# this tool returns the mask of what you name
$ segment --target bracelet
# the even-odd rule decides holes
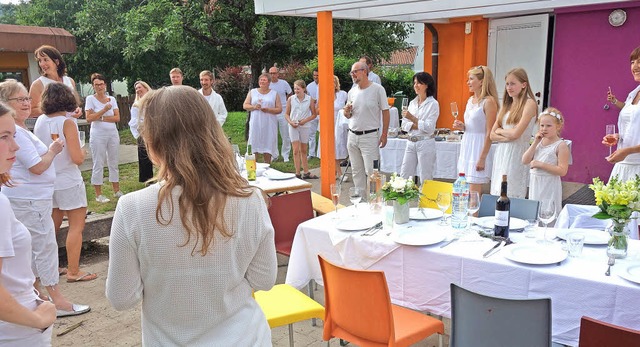
[[[612,99],[612,104],[615,105],[617,105],[618,101],[617,97],[616,99],[615,97],[613,101]]]

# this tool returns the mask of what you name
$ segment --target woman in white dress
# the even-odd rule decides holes
[[[286,105],[285,119],[288,124],[289,137],[292,142],[295,173],[297,178],[312,179],[317,179],[318,177],[310,173],[307,160],[308,146],[311,128],[310,122],[317,118],[316,111],[315,100],[306,93],[306,83],[302,80],[296,80],[294,83],[294,95],[290,96]],[[304,175],[301,175],[301,166],[304,173]]]
[[[499,106],[496,84],[490,69],[485,66],[478,66],[469,69],[467,83],[469,90],[473,95],[467,102],[464,115],[464,123],[457,120],[453,122],[453,129],[464,130],[464,135],[461,142],[460,155],[458,161],[458,172],[465,173],[471,191],[475,191],[482,195],[482,184],[488,183],[492,173],[486,169],[488,157],[492,142],[490,138],[491,130],[495,122]]]
[[[425,72],[418,72],[413,77],[413,86],[417,96],[409,103],[407,111],[402,111],[403,120],[401,128],[408,133],[408,142],[403,159],[401,170],[401,176],[405,178],[412,176],[418,176],[421,183],[432,179],[436,158],[436,154],[434,134],[437,120],[439,116],[439,105],[437,100],[433,96],[436,90],[435,81],[431,75]]]
[[[282,107],[280,99],[276,91],[269,88],[270,80],[269,74],[264,73],[260,75],[258,82],[260,86],[249,91],[243,105],[243,109],[251,112],[249,124],[249,135],[248,144],[251,145],[252,152],[256,154],[256,159],[260,160],[259,155],[263,155],[263,162],[270,163],[273,156],[278,156],[277,139],[278,124],[277,115],[282,112]]]
[[[120,115],[117,103],[115,98],[106,94],[106,80],[104,76],[98,73],[91,74],[91,82],[96,94],[87,96],[85,107],[87,121],[91,123],[90,136],[90,145],[93,165],[92,169],[91,182],[95,190],[95,201],[102,203],[111,201],[102,194],[102,185],[104,180],[103,173],[105,161],[107,162],[109,178],[113,188],[114,198],[120,198],[123,194],[119,185],[119,150],[120,140],[118,130],[116,125],[120,120]]]
[[[134,84],[134,89],[136,94],[134,102],[130,111],[131,115],[131,118],[128,124],[131,132],[135,139],[137,139],[138,148],[139,182],[146,182],[153,177],[153,165],[150,159],[149,159],[143,139],[140,135],[141,125],[143,121],[139,116],[139,110],[140,100],[145,94],[151,90],[150,86],[145,81],[136,81]]]
[[[527,186],[529,174],[529,166],[522,164],[522,156],[529,146],[537,112],[537,105],[529,83],[528,75],[524,69],[516,68],[509,71],[505,78],[505,91],[502,105],[490,134],[491,140],[498,143],[494,156],[491,184],[491,195],[500,195],[502,175],[507,175],[508,191],[508,197],[525,198],[527,191]]]
[[[348,127],[348,120],[339,112],[346,104],[348,96],[346,91],[340,90],[340,82],[338,77],[334,75],[334,86],[335,90],[334,109],[334,124],[335,130],[334,134],[335,138],[335,157],[336,161],[335,166],[336,178],[339,179],[342,175],[342,171],[339,163],[346,159],[348,155],[347,147]]]
[[[635,174],[640,176],[640,86],[639,84],[627,97],[624,102],[619,101],[609,90],[608,100],[617,107],[621,109],[618,121],[618,134],[605,136],[602,143],[608,146],[618,145],[616,151],[606,158],[607,161],[615,164],[611,173],[610,179],[617,175],[620,180],[624,181],[635,178]],[[636,47],[632,52],[630,57],[631,65],[631,72],[634,79],[637,83],[640,83],[640,47]]]

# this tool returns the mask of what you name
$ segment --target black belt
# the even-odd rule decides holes
[[[371,133],[379,131],[377,130],[379,129],[374,129],[362,131],[357,131],[350,129],[348,130],[356,135],[362,135]]]

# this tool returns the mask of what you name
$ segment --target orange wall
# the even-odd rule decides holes
[[[14,68],[29,69],[28,53],[1,52],[0,52],[0,68]]]
[[[452,128],[453,119],[450,110],[450,102],[457,102],[461,116],[470,94],[466,85],[467,72],[471,67],[479,65],[486,65],[487,61],[488,31],[488,19],[470,19],[471,27],[471,34],[465,34],[465,20],[461,19],[449,24],[433,24],[438,33],[439,50],[438,71],[437,98],[440,105],[440,115],[437,123],[438,127]],[[425,28],[425,58],[424,65],[427,72],[432,72],[431,50],[432,46],[432,36],[429,30]]]

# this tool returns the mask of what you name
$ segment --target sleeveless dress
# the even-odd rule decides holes
[[[500,195],[500,191],[502,179],[502,175],[507,174],[508,189],[507,193],[509,197],[520,198],[525,198],[527,190],[527,186],[529,175],[529,166],[522,164],[522,156],[529,146],[533,127],[535,123],[532,119],[525,130],[519,138],[513,141],[507,142],[500,142],[497,146],[494,156],[491,185],[491,195]],[[512,129],[518,124],[505,124],[509,114],[508,112],[503,116],[502,125],[502,129]]]
[[[623,108],[620,112],[618,122],[618,127],[620,138],[617,149],[640,145],[640,103],[633,105],[633,100],[640,91],[640,86],[638,86],[628,95]],[[634,153],[629,155],[622,161],[615,164],[611,173],[610,178],[617,176],[623,181],[629,180],[634,178],[636,174],[640,176],[640,153]]]
[[[40,76],[38,79],[43,85],[43,91],[45,87],[51,83],[60,83],[60,82],[49,78],[44,76]],[[70,88],[75,94],[75,91],[73,83],[71,82],[71,78],[65,75],[61,78],[63,79],[62,83]],[[77,124],[77,119],[73,117],[73,112],[67,112],[65,117],[73,119],[76,124]]]
[[[468,99],[464,115],[465,129],[464,135],[461,142],[460,153],[458,161],[458,172],[464,172],[468,182],[474,184],[480,184],[489,183],[491,172],[487,170],[479,171],[476,170],[476,165],[482,152],[484,146],[486,135],[486,116],[483,109],[486,98],[482,100],[477,104],[472,103],[472,98]],[[489,167],[488,163],[485,161],[485,167]]]
[[[560,176],[554,175],[544,170],[537,168],[530,168],[529,199],[534,200],[550,199],[555,202],[556,216],[558,216],[562,208],[562,188]],[[538,161],[553,165],[558,165],[558,146],[564,141],[561,139],[548,145],[543,145],[539,143],[535,150],[534,159]]]
[[[252,110],[251,115],[249,133],[249,137],[248,141],[251,147],[253,153],[266,153],[271,154],[274,158],[278,155],[277,142],[278,121],[276,115],[264,112],[261,110]],[[261,94],[257,88],[251,90],[251,101],[252,105],[258,104],[261,99],[261,105],[268,108],[275,107],[275,103],[278,96],[277,92],[272,89],[266,94]]]

